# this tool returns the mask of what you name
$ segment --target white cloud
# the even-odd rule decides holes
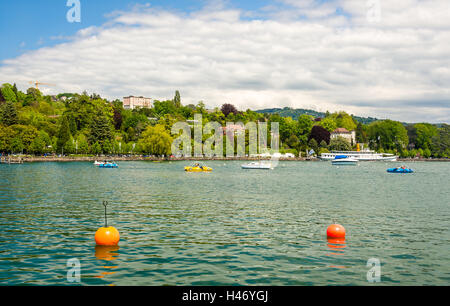
[[[17,58],[4,61],[0,67],[0,81],[17,83],[25,88],[29,80],[37,80],[57,84],[56,88],[44,89],[49,93],[86,90],[113,99],[132,94],[150,96],[156,99],[172,98],[175,90],[180,90],[184,103],[196,103],[202,99],[207,105],[216,106],[230,102],[242,109],[286,106],[308,108],[325,111],[344,110],[358,115],[375,116],[405,121],[450,122],[450,43],[450,18],[435,20],[437,16],[444,16],[448,6],[445,0],[422,1],[406,0],[392,2],[382,1],[380,23],[369,23],[366,17],[367,9],[365,1],[334,1],[322,4],[311,1],[284,0],[292,9],[272,9],[265,18],[257,20],[244,20],[240,11],[226,9],[221,2],[190,15],[180,14],[144,7],[127,12],[115,12],[103,27],[90,27],[82,30],[68,42],[27,53]]]

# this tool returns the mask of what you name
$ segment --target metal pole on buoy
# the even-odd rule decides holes
[[[103,201],[103,203],[105,210],[105,228],[109,227],[107,225],[107,207],[108,203],[107,201]]]
[[[108,227],[107,220],[107,207],[109,203],[107,201],[103,201],[103,205],[105,210],[105,226],[98,229],[95,235],[95,240],[97,245],[106,246],[114,246],[118,245],[120,238],[120,237],[119,233],[117,229],[113,227]]]

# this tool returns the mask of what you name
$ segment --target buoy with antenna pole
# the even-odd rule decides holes
[[[95,235],[95,240],[97,245],[102,246],[114,246],[118,245],[120,238],[120,236],[118,230],[112,226],[108,227],[107,220],[107,205],[110,204],[106,201],[103,201],[103,205],[105,209],[105,226],[98,229]]]

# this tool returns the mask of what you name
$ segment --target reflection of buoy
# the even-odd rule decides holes
[[[332,224],[334,225],[330,225],[327,230],[327,237],[330,238],[345,238],[346,233],[345,229],[342,225],[336,224]]]
[[[331,252],[327,255],[330,256],[340,256],[345,254],[344,252],[346,247],[346,243],[345,238],[329,238],[327,239],[328,243],[328,247]],[[333,266],[331,267],[338,268],[344,268],[341,266]]]
[[[118,251],[120,250],[119,246],[107,246],[97,245],[95,248],[95,257],[100,260],[112,261],[116,259],[117,259],[118,255],[119,255]]]
[[[329,238],[327,239],[328,243],[328,247],[334,249],[342,249],[346,247],[346,242],[345,238]]]
[[[103,227],[98,229],[95,235],[95,240],[97,245],[104,246],[115,246],[119,243],[120,237],[119,233],[117,229],[113,227]]]
[[[108,204],[108,202],[104,201],[103,204],[105,208],[105,226],[101,228],[98,229],[95,235],[95,240],[97,245],[104,246],[115,246],[119,243],[120,237],[119,233],[117,229],[113,227],[108,227],[107,222],[107,213],[106,209]]]

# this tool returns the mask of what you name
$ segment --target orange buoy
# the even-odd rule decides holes
[[[115,246],[119,243],[120,237],[119,233],[117,229],[113,227],[103,227],[98,229],[95,235],[95,240],[97,245],[104,246]]]
[[[345,229],[342,225],[336,224],[332,224],[334,225],[330,225],[327,230],[327,237],[330,238],[345,238],[346,233]]]
[[[108,227],[107,222],[107,208],[108,202],[104,201],[103,204],[105,208],[105,226],[98,229],[95,235],[95,240],[97,245],[102,246],[115,246],[119,243],[120,237],[120,235],[117,229],[113,227]]]

